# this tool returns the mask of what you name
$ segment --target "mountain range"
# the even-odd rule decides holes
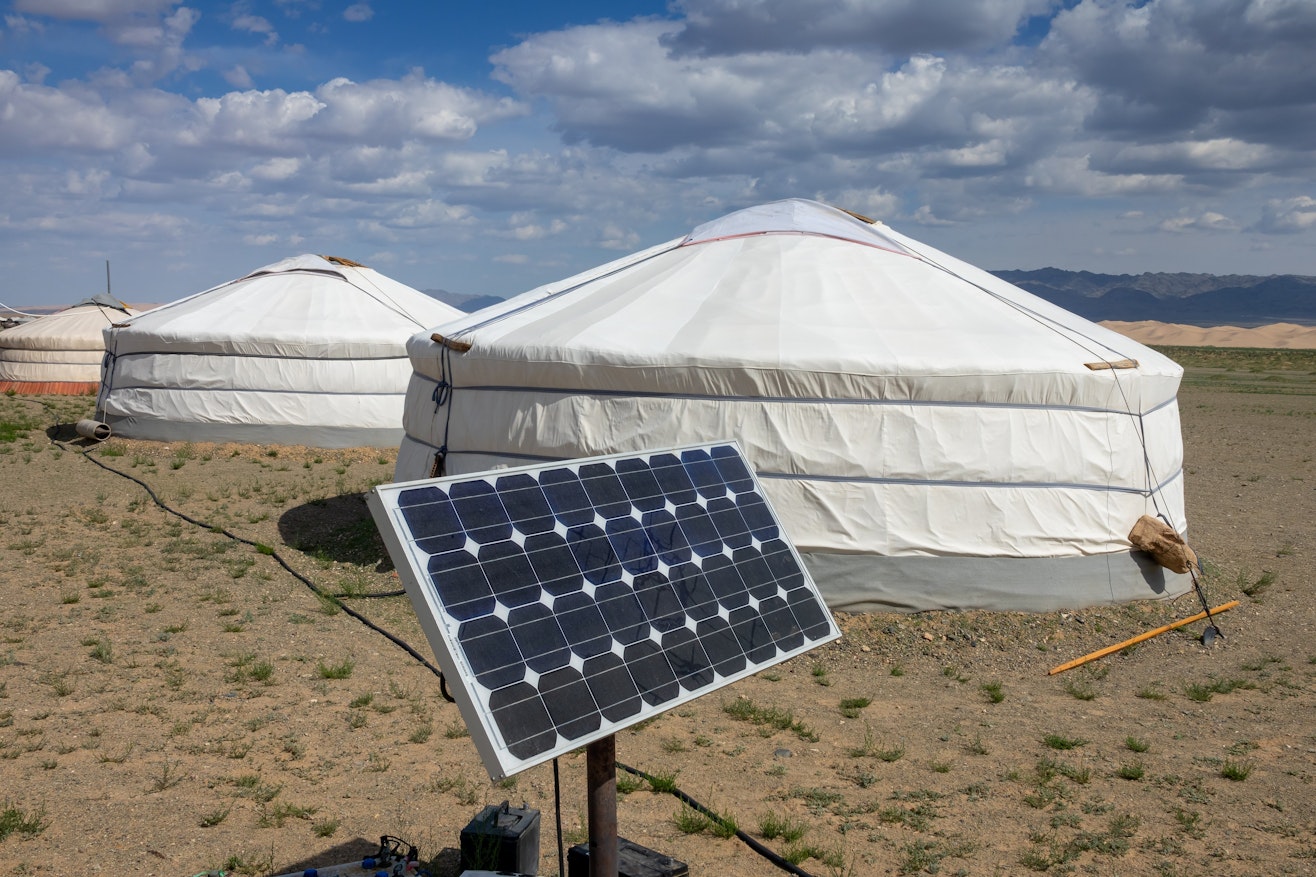
[[[1113,275],[1049,268],[1033,270],[1008,270],[991,272],[996,276],[1090,320],[1153,321],[1201,326],[1229,326],[1252,327],[1282,322],[1316,326],[1316,277],[1297,275],[1221,275],[1178,273],[1147,273],[1136,275]]]
[[[504,300],[502,297],[490,295],[457,293],[442,289],[436,288],[421,290],[426,294],[443,302],[466,312],[471,313]]]

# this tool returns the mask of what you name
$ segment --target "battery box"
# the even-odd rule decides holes
[[[527,806],[512,807],[505,801],[500,805],[487,805],[466,827],[460,834],[460,862],[463,871],[480,870],[502,871],[520,874],[538,874],[539,859],[540,812]]]
[[[688,877],[689,871],[687,864],[623,838],[618,837],[618,877]],[[587,844],[580,844],[571,848],[568,853],[568,877],[589,877],[589,848]]]

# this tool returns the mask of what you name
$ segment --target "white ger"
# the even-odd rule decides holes
[[[106,356],[96,416],[123,437],[162,440],[297,444],[317,447],[394,446],[401,439],[403,399],[411,372],[404,344],[417,329],[456,317],[463,312],[371,269],[346,259],[306,254],[268,265],[240,278],[105,328]]]
[[[687,235],[417,334],[407,344],[413,367],[396,475],[399,481],[496,467],[733,438],[739,441],[830,607],[843,610],[993,609],[1043,611],[1180,595],[1191,585],[1132,550],[1126,535],[1142,514],[1156,515],[1185,533],[1181,435],[1176,395],[1183,369],[1164,356],[882,225],[813,201],[787,200],[742,210],[700,226]]]

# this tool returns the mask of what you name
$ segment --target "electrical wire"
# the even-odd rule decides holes
[[[810,873],[798,867],[759,842],[738,827],[735,831],[735,836],[761,856],[780,869],[798,877],[814,877]],[[721,816],[678,788],[672,786],[670,793],[687,805],[709,818],[720,824],[726,824]],[[655,787],[658,782],[655,778],[644,772],[621,762],[616,762],[617,768],[639,777]]]
[[[363,625],[387,639],[400,648],[439,678],[442,696],[450,702],[456,702],[449,690],[443,673],[409,644],[344,603],[341,597],[325,592],[310,579],[295,569],[271,546],[243,537],[217,525],[209,524],[175,509],[166,504],[145,481],[111,466],[92,456],[89,448],[77,450],[51,438],[52,443],[66,450],[77,452],[101,469],[129,480],[139,485],[159,508],[199,528],[205,529],[256,549],[259,553],[267,555],[321,599],[326,600]],[[390,593],[376,593],[362,596],[395,596]]]
[[[344,592],[328,595],[336,599],[360,599],[381,598],[403,596],[406,594],[405,589],[398,589],[389,591],[360,593]]]
[[[304,575],[293,568],[270,546],[235,534],[224,528],[206,523],[168,506],[145,481],[106,464],[90,455],[90,448],[77,450],[52,438],[51,442],[65,450],[76,451],[102,469],[138,484],[161,509],[197,527],[202,528],[249,546],[270,557],[319,597],[332,602],[347,614],[392,642],[440,678],[441,693],[449,702],[455,702],[447,687],[444,674],[407,643],[341,602],[341,596],[326,593]],[[736,829],[735,836],[755,852],[783,871],[801,877],[815,877],[779,855],[742,830]],[[554,758],[553,763],[558,844],[559,877],[563,876],[565,865],[561,824],[561,809],[558,761]],[[720,816],[680,789],[673,786],[670,793],[695,810],[710,818],[721,822]],[[636,768],[617,761],[617,768],[639,777],[656,786],[655,778]],[[363,597],[394,596],[393,591],[350,596]],[[52,413],[53,408],[35,399]]]

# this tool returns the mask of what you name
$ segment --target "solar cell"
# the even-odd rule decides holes
[[[595,458],[377,487],[369,498],[372,512],[491,777],[497,779],[550,759],[838,637],[839,631],[734,441],[653,452]]]

